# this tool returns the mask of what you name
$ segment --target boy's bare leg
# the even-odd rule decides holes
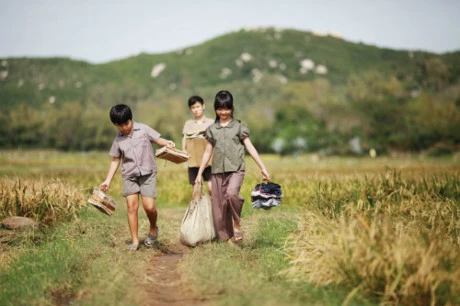
[[[132,244],[139,245],[138,230],[138,217],[139,199],[139,195],[137,194],[133,194],[126,197],[127,204],[128,218],[128,223],[132,238]]]
[[[142,204],[150,223],[150,228],[149,233],[154,236],[156,237],[157,235],[157,226],[156,221],[157,223],[157,217],[158,213],[156,207],[156,202],[154,198],[150,197],[146,197],[142,196]]]

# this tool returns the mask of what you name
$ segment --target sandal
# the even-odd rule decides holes
[[[135,251],[139,250],[139,245],[135,244],[131,244],[129,245],[128,246],[128,250]]]
[[[243,241],[243,235],[242,231],[238,230],[234,230],[234,234],[233,238],[236,243],[239,243]]]
[[[152,248],[157,240],[158,235],[159,231],[159,229],[160,228],[156,227],[156,234],[155,236],[149,233],[145,239],[144,241],[144,245],[148,248]]]

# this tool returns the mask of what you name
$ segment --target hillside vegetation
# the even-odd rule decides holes
[[[457,150],[460,143],[460,114],[460,53],[436,54],[421,51],[395,50],[348,42],[333,36],[320,36],[303,31],[266,28],[233,32],[208,41],[202,44],[162,54],[145,54],[97,65],[65,58],[0,58],[0,99],[3,111],[0,116],[7,125],[0,137],[0,145],[4,148],[56,148],[64,150],[95,150],[108,148],[116,132],[108,117],[109,108],[116,103],[126,103],[133,108],[135,120],[149,124],[165,136],[179,141],[184,121],[190,117],[186,102],[190,94],[202,95],[207,103],[207,117],[214,117],[212,104],[215,93],[221,89],[228,89],[234,94],[236,105],[235,117],[248,122],[252,132],[252,139],[260,151],[284,154],[307,152],[320,152],[324,154],[361,154],[374,147],[379,154],[391,151],[423,151],[432,154],[442,154]]]

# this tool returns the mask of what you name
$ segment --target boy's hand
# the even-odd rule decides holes
[[[106,192],[109,190],[110,185],[111,184],[107,182],[103,182],[100,186],[99,188],[103,191]]]
[[[171,140],[169,140],[168,142],[167,140],[166,146],[169,147],[174,148],[175,147],[175,143]]]

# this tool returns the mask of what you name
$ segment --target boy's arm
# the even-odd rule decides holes
[[[186,142],[187,144],[186,139],[186,137],[185,132],[182,139],[182,150],[186,153],[188,154],[187,149]]]
[[[175,147],[175,143],[171,140],[167,140],[163,138],[159,137],[157,141],[155,141],[155,143],[161,146],[166,146],[174,148]]]
[[[249,137],[246,137],[246,138],[242,140],[248,152],[257,164],[259,167],[261,171],[263,180],[265,180],[269,181],[270,177],[268,171],[266,170],[264,165],[256,149],[252,143]]]
[[[117,157],[112,157],[112,159],[107,176],[105,181],[100,185],[100,189],[104,191],[105,193],[108,189],[109,191],[110,184],[120,164],[121,160],[121,158]]]

